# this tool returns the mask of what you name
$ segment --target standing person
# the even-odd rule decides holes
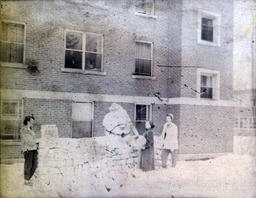
[[[163,142],[162,147],[162,152],[161,157],[162,163],[162,167],[165,168],[167,167],[167,160],[170,152],[171,154],[172,163],[172,167],[176,167],[176,160],[178,148],[178,129],[176,125],[172,122],[174,117],[172,114],[167,114],[166,121],[165,125],[164,123],[163,131],[161,135],[162,141]]]
[[[151,123],[148,121],[146,121],[145,124],[146,131],[145,132],[143,135],[145,137],[146,141],[145,148],[141,150],[141,154],[140,167],[142,170],[147,171],[154,170],[154,138],[152,130],[154,127],[153,123]]]
[[[31,186],[32,184],[31,180],[30,180],[34,173],[36,169],[37,165],[37,154],[38,156],[37,148],[37,144],[35,134],[33,130],[33,124],[35,119],[32,114],[32,116],[26,116],[24,120],[24,125],[21,130],[21,140],[22,150],[24,154],[25,161],[24,166],[24,177],[25,181],[24,184],[27,185]]]

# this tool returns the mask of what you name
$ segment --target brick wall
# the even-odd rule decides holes
[[[109,0],[103,7],[97,7],[97,3],[93,4],[89,6],[78,1],[53,1],[41,2],[25,1],[1,2],[1,16],[3,20],[10,20],[24,22],[26,23],[26,59],[33,59],[39,61],[39,66],[40,74],[33,76],[23,69],[9,68],[4,67],[1,71],[1,86],[4,88],[10,88],[36,90],[44,90],[89,93],[134,95],[141,95],[146,96],[152,92],[160,92],[162,96],[167,96],[168,92],[168,71],[164,68],[159,67],[156,65],[180,65],[181,61],[181,12],[181,1],[174,0],[170,1],[156,1],[155,10],[156,19],[136,15],[135,5],[127,0],[119,3],[113,0]],[[103,64],[106,76],[87,75],[70,73],[64,73],[60,70],[64,65],[64,34],[66,29],[103,34],[103,39],[104,47]],[[157,80],[144,80],[131,78],[134,71],[135,53],[135,40],[142,40],[154,42],[153,74]]]
[[[38,138],[42,134],[40,133],[41,127],[41,125],[48,124],[55,124],[60,132],[59,136],[62,137],[71,137],[72,130],[71,125],[72,127],[72,115],[71,117],[72,109],[72,102],[68,100],[52,100],[38,99],[24,98],[23,107],[24,116],[32,114],[35,116],[35,124],[34,129]]]
[[[188,154],[199,153],[209,153],[228,152],[232,152],[233,146],[233,135],[234,121],[233,117],[234,113],[234,108],[230,107],[204,106],[190,105],[180,105],[180,116],[179,135],[180,153]]]

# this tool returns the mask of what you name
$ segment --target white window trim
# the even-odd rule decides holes
[[[136,117],[136,106],[139,105],[146,105],[147,106],[147,110],[146,111],[150,110],[149,111],[149,115],[146,115],[146,120],[151,121],[152,121],[152,104],[144,103],[135,103],[134,108],[134,119],[135,123],[140,122],[145,122],[145,120],[137,120]]]
[[[149,18],[155,19],[158,17],[156,16],[155,15],[155,0],[151,0],[152,2],[151,14],[145,13],[146,14],[139,12],[136,8],[137,12],[136,10],[135,15],[144,17]]]
[[[220,40],[221,34],[220,30],[221,24],[221,15],[212,12],[201,10],[199,8],[198,12],[197,23],[198,43],[199,44],[211,46],[220,46]],[[211,19],[216,20],[216,23],[213,28],[214,28],[213,37],[213,42],[207,41],[201,39],[202,23],[201,19],[202,20],[203,16],[204,17]]]
[[[103,58],[104,56],[103,51],[104,45],[103,40],[104,42],[103,35],[103,34],[96,33],[90,32],[77,31],[77,30],[66,29],[64,33],[64,64],[62,69],[61,67],[61,71],[65,72],[76,73],[84,74],[99,75],[105,76],[106,74],[106,72],[104,72]],[[72,32],[81,33],[82,35],[82,69],[70,68],[66,68],[65,66],[65,62],[66,44],[66,36],[67,32]],[[102,55],[101,62],[101,70],[99,71],[94,71],[86,70],[85,67],[85,55],[86,51],[85,47],[86,43],[86,34],[93,34],[101,37],[102,46],[100,55],[101,54]]]
[[[153,76],[154,58],[154,42],[150,41],[140,40],[135,40],[135,46],[136,48],[136,43],[143,43],[150,44],[151,46],[151,76],[137,75],[133,74],[132,77],[132,78],[137,79],[142,79],[155,80],[156,78],[157,77]],[[134,65],[134,73],[135,71],[135,63]],[[135,59],[137,58],[135,53]]]
[[[95,102],[93,101],[84,102],[76,101],[72,101],[72,103],[91,103],[92,107],[91,105],[92,109],[91,116],[92,122],[91,127],[92,129],[91,134],[92,132],[92,137],[90,138],[94,137],[94,123],[95,125],[94,120],[94,114]],[[71,135],[71,139],[73,136],[73,129],[72,131],[73,126],[71,126]],[[72,110],[71,108],[71,116],[72,114],[73,108]],[[71,125],[72,125],[73,120],[72,119]]]
[[[201,75],[209,75],[214,77],[215,79],[213,83],[213,97],[212,99],[202,98],[201,99],[200,94],[197,94],[197,98],[201,100],[220,100],[220,72],[215,70],[212,70],[200,68],[198,69],[197,70],[197,89],[196,89],[198,93],[200,93],[201,81]]]
[[[24,41],[23,56],[23,63],[16,63],[4,62],[0,62],[0,66],[5,67],[20,68],[27,68],[27,66],[25,64],[26,57],[25,56],[26,52],[25,54],[26,48],[26,23],[24,22],[9,20],[1,20],[0,23],[2,24],[2,22],[5,23],[10,23],[24,25]],[[1,28],[2,28],[2,25],[1,26],[0,24]]]

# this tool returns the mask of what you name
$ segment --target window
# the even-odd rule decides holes
[[[201,40],[210,41],[208,42],[213,42],[213,19],[203,18],[202,19],[202,25],[201,29],[202,27],[201,34]]]
[[[235,118],[235,128],[239,128],[240,127],[239,124],[239,118]]]
[[[103,59],[102,61],[103,51],[103,39],[102,35],[91,33],[87,33],[72,31],[68,31],[66,32],[65,55],[65,68],[77,69],[82,70],[96,71],[101,72],[103,69],[102,65]]]
[[[218,71],[209,70],[203,69],[198,69],[198,89],[197,87],[198,94],[197,94],[199,98],[206,99],[213,99],[218,100],[219,98],[219,87],[220,75]]]
[[[19,24],[8,22],[1,22],[1,30],[2,28],[1,35],[1,42],[0,40],[1,49],[0,58],[1,62],[15,63],[19,63],[23,64],[24,62],[24,55],[25,35],[25,25],[23,24]]]
[[[73,103],[72,106],[72,138],[76,138],[91,137],[93,136],[93,103],[87,102],[89,103]]]
[[[21,101],[17,100],[2,100],[1,103],[1,107],[0,134],[0,138],[3,139],[18,139],[19,137],[19,133],[21,125],[21,120],[22,114],[21,112],[22,108]]]
[[[203,44],[215,46],[219,46],[220,44],[220,16],[216,14],[204,11],[199,11],[198,14],[198,43]]]
[[[151,120],[151,115],[152,109],[151,111],[152,106],[151,105],[141,104],[136,104],[135,107],[135,113],[136,127],[140,135],[141,134],[145,131],[145,121],[150,120]]]
[[[138,13],[148,15],[154,15],[154,2],[155,4],[154,0],[136,0],[136,9]]]
[[[253,106],[256,106],[256,99],[253,99]]]
[[[213,80],[212,78],[214,77],[207,75],[209,76],[205,75],[201,75],[201,79],[200,94],[201,92],[200,97],[203,98],[208,98],[212,99],[213,97]]]
[[[147,42],[143,42],[137,41],[136,44],[135,67],[135,71],[134,75],[151,76],[152,74],[152,53],[153,55],[152,46],[154,44]]]

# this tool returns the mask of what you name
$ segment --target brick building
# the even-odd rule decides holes
[[[40,137],[40,125],[45,124],[56,124],[59,130],[60,137],[74,138],[103,136],[102,120],[112,102],[117,102],[125,108],[141,133],[144,120],[152,120],[156,126],[154,133],[158,136],[162,131],[166,113],[170,112],[174,114],[174,122],[178,125],[179,131],[180,154],[224,153],[232,151],[234,118],[234,105],[232,101],[233,85],[233,14],[233,1],[227,0],[208,1],[198,0],[191,1],[187,0],[139,0],[135,1],[127,0],[103,0],[91,1],[74,0],[70,1],[1,1],[1,25],[2,31],[1,48],[1,138],[2,158],[18,156],[17,152],[19,144],[19,131],[24,116],[33,113],[36,119],[36,132]]]

